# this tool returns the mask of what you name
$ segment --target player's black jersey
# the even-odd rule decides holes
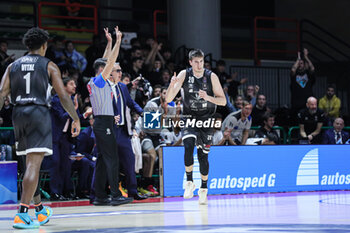
[[[205,90],[209,96],[214,96],[212,84],[211,79],[211,71],[206,69],[204,71],[203,77],[197,78],[193,75],[192,67],[186,70],[186,76],[183,83],[181,93],[182,91],[183,105],[183,111],[184,115],[191,115],[197,118],[207,118],[213,116],[216,110],[216,105],[199,97],[199,90]]]
[[[50,60],[42,56],[33,54],[29,54],[18,59],[12,64],[10,74],[11,101],[15,105],[25,105],[32,104],[50,106],[51,86],[49,83],[49,77],[47,67]]]

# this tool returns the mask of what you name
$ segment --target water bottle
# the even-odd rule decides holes
[[[0,161],[5,161],[6,159],[6,152],[5,148],[6,146],[5,145],[1,145],[0,157]]]

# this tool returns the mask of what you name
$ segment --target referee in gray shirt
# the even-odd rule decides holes
[[[119,190],[119,161],[115,134],[113,128],[115,121],[113,107],[113,94],[111,86],[107,81],[111,74],[114,65],[118,56],[121,42],[122,34],[116,26],[115,30],[116,36],[116,42],[107,60],[105,59],[97,59],[94,64],[96,75],[96,77],[92,78],[87,85],[95,121],[94,122],[93,129],[96,139],[96,145],[99,153],[96,164],[94,176],[95,176],[94,182],[95,196],[93,203],[95,205],[119,205],[131,202],[133,198],[124,198]],[[111,199],[109,199],[106,189],[108,182],[110,189]],[[107,39],[111,39],[108,29],[105,29]],[[109,49],[107,45],[106,51]]]

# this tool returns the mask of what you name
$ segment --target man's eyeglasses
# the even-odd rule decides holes
[[[122,72],[122,69],[115,69],[117,70],[112,70],[112,72],[118,72],[116,73]]]

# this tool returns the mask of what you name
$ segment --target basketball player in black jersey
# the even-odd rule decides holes
[[[197,121],[203,121],[207,120],[213,116],[216,110],[216,105],[226,105],[226,99],[219,80],[216,74],[204,68],[204,54],[200,49],[196,49],[189,52],[189,61],[191,68],[181,71],[178,76],[174,75],[168,88],[166,98],[166,102],[171,102],[182,87],[181,93],[183,101],[183,113],[186,121],[194,119]],[[213,132],[213,128],[200,128],[193,126],[183,128],[183,134],[182,138],[185,149],[185,167],[187,178],[184,195],[184,199],[192,198],[195,187],[192,176],[193,166],[193,156],[194,146],[197,145],[197,153],[202,181],[201,186],[198,192],[200,204],[207,204],[207,184],[209,168],[208,158]]]
[[[44,156],[52,154],[51,120],[49,111],[51,90],[50,81],[58,95],[64,108],[73,119],[72,126],[72,136],[77,137],[80,131],[80,122],[72,101],[65,91],[62,81],[60,71],[56,64],[44,57],[47,47],[47,41],[50,35],[45,31],[38,28],[30,28],[23,37],[23,44],[29,49],[29,54],[18,59],[8,66],[2,80],[0,88],[0,110],[3,106],[5,97],[11,94],[11,100],[14,105],[12,118],[16,140],[16,149],[17,155],[26,155],[26,170],[23,179],[21,201],[18,212],[15,216],[13,228],[30,229],[37,228],[41,225],[47,223],[52,214],[51,208],[42,205],[38,183],[40,167]],[[34,221],[28,214],[28,209],[32,198],[35,206],[35,213],[39,222]]]

